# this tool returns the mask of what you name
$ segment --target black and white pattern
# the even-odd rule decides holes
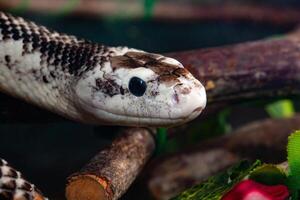
[[[44,198],[40,191],[32,184],[25,180],[22,176],[20,172],[10,167],[6,161],[0,158],[0,199],[3,200],[47,200],[47,198]]]
[[[83,122],[98,124],[125,125],[130,126],[168,126],[177,125],[193,119],[204,109],[206,102],[205,88],[176,60],[156,54],[148,53],[140,50],[124,47],[108,47],[68,35],[55,32],[19,17],[0,12],[0,91],[7,93],[72,119]],[[129,82],[134,76],[143,83],[143,91],[137,96],[129,90]]]
[[[54,31],[50,31],[43,26],[38,26],[32,22],[28,22],[19,17],[13,17],[13,15],[1,13],[0,17],[1,41],[7,41],[11,40],[18,41],[22,40],[22,55],[35,53],[33,52],[38,51],[42,54],[40,58],[41,65],[45,64],[55,66],[54,69],[49,71],[50,75],[55,79],[55,71],[60,70],[67,72],[71,74],[79,75],[81,71],[83,71],[82,67],[87,66],[91,67],[94,66],[103,59],[99,55],[104,54],[107,49],[103,45],[95,44],[85,40],[78,40],[76,37],[58,33]],[[5,57],[7,63],[10,63],[10,56]],[[43,79],[47,82],[46,78]],[[62,69],[56,69],[60,67]]]

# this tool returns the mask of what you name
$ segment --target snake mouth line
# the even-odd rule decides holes
[[[194,118],[195,114],[199,113],[203,109],[202,107],[198,107],[193,110],[189,115],[181,117],[173,117],[175,118],[169,117],[150,117],[131,115],[127,115],[108,111],[108,110],[101,108],[95,106],[87,103],[84,101],[80,100],[80,109],[82,109],[89,112],[90,114],[95,116],[96,118],[100,118],[104,120],[104,121],[107,120],[111,119],[122,120],[134,121],[142,123],[146,123],[149,122],[149,124],[154,123],[160,123],[158,122],[162,120],[166,123],[167,122],[171,123],[180,122],[184,122],[192,118]],[[105,119],[104,115],[105,117],[106,115],[107,119]]]

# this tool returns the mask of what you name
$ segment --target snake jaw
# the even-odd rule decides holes
[[[138,126],[168,127],[181,124],[196,118],[204,108],[206,104],[206,95],[204,87],[175,59],[164,57],[160,55],[136,51],[129,51],[123,55],[117,54],[111,57],[109,62],[103,63],[101,67],[94,68],[82,77],[86,77],[79,80],[76,86],[76,92],[79,106],[84,112],[86,117],[88,116],[89,120],[93,118],[94,123],[117,125]],[[136,96],[129,90],[129,83],[132,77],[136,77],[147,85],[146,89],[142,96]]]
[[[111,125],[133,126],[134,127],[143,127],[147,126],[152,127],[170,127],[179,125],[185,123],[194,119],[200,114],[204,107],[198,107],[190,113],[185,116],[181,116],[176,118],[169,115],[164,117],[155,117],[133,116],[127,115],[128,111],[126,111],[123,113],[113,113],[107,110],[103,109],[99,107],[96,107],[89,103],[81,100],[79,102],[81,108],[83,109],[82,112],[83,119],[80,120],[85,122],[94,124]],[[168,113],[167,111],[163,113]]]

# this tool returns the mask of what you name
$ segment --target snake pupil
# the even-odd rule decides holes
[[[144,92],[145,93],[147,86],[146,82],[143,80],[137,77],[132,77],[129,82],[129,91],[134,95],[138,97],[143,96]]]

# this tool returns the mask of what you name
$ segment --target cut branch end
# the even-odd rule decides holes
[[[66,190],[66,196],[68,200],[80,200],[84,199],[93,200],[116,200],[123,194],[124,194],[139,173],[154,151],[155,145],[154,137],[149,129],[143,128],[129,128],[124,130],[116,140],[114,140],[111,146],[101,151],[85,166],[77,173],[70,176]]]
[[[80,175],[72,177],[72,178],[66,188],[66,195],[67,199],[77,200],[86,199],[111,200],[108,198],[112,196],[112,192],[107,181],[103,178],[100,178],[96,176],[92,175]]]

